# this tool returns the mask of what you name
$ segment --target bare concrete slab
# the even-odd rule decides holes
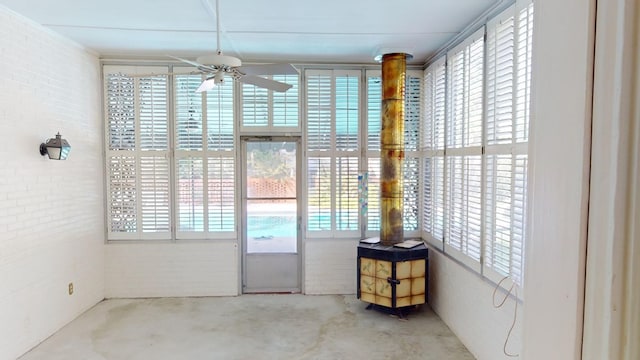
[[[444,360],[473,359],[473,357],[443,322],[425,305],[411,312],[407,321],[379,311],[365,310],[366,304],[349,295],[312,296],[298,295],[245,295],[237,297],[131,299],[104,300],[19,359],[23,360],[116,359],[140,360],[183,359],[382,359],[423,359]]]

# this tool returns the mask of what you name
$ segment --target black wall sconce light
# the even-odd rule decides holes
[[[41,156],[48,155],[49,159],[60,160],[65,160],[70,152],[71,147],[67,140],[61,138],[60,133],[57,133],[56,137],[48,139],[45,143],[40,143],[40,152]]]

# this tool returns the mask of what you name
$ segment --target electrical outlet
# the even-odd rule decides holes
[[[68,284],[68,291],[69,295],[72,295],[74,291],[73,283],[72,282]]]

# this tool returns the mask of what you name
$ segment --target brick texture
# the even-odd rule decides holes
[[[0,6],[0,132],[2,138],[0,156],[0,359],[13,359],[32,348],[78,315],[104,298],[104,232],[101,109],[99,60],[94,54],[74,43]],[[38,145],[58,132],[73,146],[68,161],[53,161],[39,155]],[[70,281],[74,284],[74,295],[67,294]]]

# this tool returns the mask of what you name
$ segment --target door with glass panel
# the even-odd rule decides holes
[[[270,292],[300,292],[300,261],[299,256],[300,234],[300,219],[298,198],[299,190],[299,137],[247,137],[242,140],[243,158],[243,266],[243,293]]]

